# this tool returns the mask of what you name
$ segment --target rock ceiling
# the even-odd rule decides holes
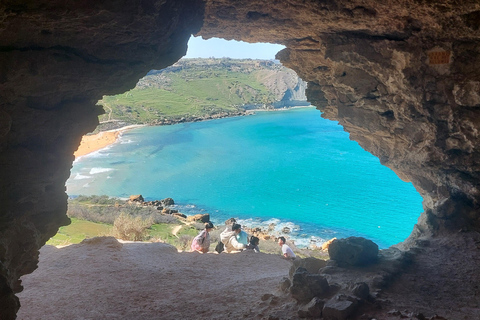
[[[403,179],[412,182],[424,199],[424,210],[411,236],[439,236],[461,229],[478,229],[480,225],[478,213],[479,202],[480,56],[480,3],[476,1],[426,1],[400,0],[394,1],[276,0],[198,0],[178,1],[170,0],[66,1],[51,0],[21,1],[6,0],[0,3],[0,220],[0,304],[3,310],[2,319],[14,318],[19,305],[14,293],[21,290],[19,277],[36,269],[39,248],[63,225],[67,224],[65,185],[81,136],[95,128],[100,110],[95,104],[103,95],[121,93],[133,87],[138,79],[151,69],[160,69],[172,64],[184,55],[190,34],[256,42],[275,42],[288,46],[277,55],[283,64],[293,69],[308,83],[307,98],[322,111],[324,117],[338,121],[363,148],[377,156]]]

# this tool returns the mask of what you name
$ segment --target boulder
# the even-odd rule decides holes
[[[292,230],[288,227],[284,227],[282,230],[282,233],[290,233],[291,231]]]
[[[205,223],[210,221],[210,216],[207,212],[207,214],[198,214],[191,216],[189,216],[185,219],[187,219],[187,222],[197,222],[197,221]]]
[[[360,282],[355,284],[352,290],[352,293],[357,297],[364,300],[368,299],[370,292],[369,285],[364,282]]]
[[[136,202],[143,203],[144,201],[144,199],[142,195],[132,195],[129,197],[129,201],[132,202]]]
[[[163,206],[171,206],[175,204],[173,199],[171,198],[166,198],[162,200],[160,200],[160,201]]]
[[[322,315],[322,310],[324,306],[325,302],[319,298],[318,297],[314,297],[309,303],[303,306],[298,310],[298,314],[300,318],[320,318]]]
[[[334,238],[333,238],[329,240],[322,244],[321,249],[324,251],[328,251],[328,249],[330,245],[333,241],[337,239],[336,237]]]
[[[234,218],[229,218],[229,219],[225,221],[225,225],[234,225],[232,224],[236,223],[236,219]]]
[[[351,237],[347,238],[334,240],[329,246],[328,251],[331,260],[335,260],[340,266],[358,266],[367,265],[376,262],[378,258],[378,251],[379,253],[378,245],[372,241],[361,237]]]
[[[351,315],[355,312],[358,307],[358,302],[355,298],[347,296],[342,294],[339,294],[334,297],[325,303],[322,311],[322,315],[325,320],[346,320]]]
[[[162,210],[162,214],[172,214],[172,210],[168,208],[163,208]]]
[[[173,214],[178,213],[178,210],[167,208],[163,208],[162,210],[162,214]]]
[[[317,274],[310,274],[305,268],[299,267],[296,271],[293,276],[292,283],[290,290],[292,297],[298,301],[303,303],[311,301],[315,297],[323,297],[327,295],[329,291],[329,285],[326,279],[323,275]]]
[[[185,214],[176,212],[177,213],[173,213],[172,215],[179,218],[186,219],[187,217]]]
[[[288,292],[289,289],[291,285],[291,282],[289,278],[285,277],[280,281],[280,282],[279,286],[281,291],[284,292]]]
[[[307,271],[308,272],[312,274],[319,273],[319,269],[324,268],[327,264],[328,263],[324,260],[319,259],[311,257],[307,257],[309,258],[299,259],[295,259],[289,271],[289,276],[291,280],[293,276],[293,275],[297,269],[297,268],[301,267],[306,269]]]

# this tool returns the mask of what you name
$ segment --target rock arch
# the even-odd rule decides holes
[[[14,293],[21,290],[19,277],[36,269],[39,248],[63,225],[67,224],[65,184],[81,136],[95,128],[99,109],[95,104],[102,95],[121,93],[134,86],[136,81],[151,69],[167,67],[184,55],[190,34],[258,42],[284,43],[288,48],[277,54],[283,63],[309,82],[307,97],[330,119],[338,120],[356,141],[404,179],[412,181],[424,199],[424,211],[413,231],[412,239],[421,235],[440,236],[462,229],[478,229],[479,188],[480,66],[479,22],[480,4],[473,0],[459,4],[446,0],[433,2],[400,0],[395,2],[330,0],[290,0],[284,1],[238,0],[135,1],[121,0],[105,3],[92,0],[68,3],[60,1],[5,1],[0,4],[0,276],[1,319],[14,318],[19,305]]]

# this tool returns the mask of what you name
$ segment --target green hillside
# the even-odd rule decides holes
[[[184,118],[186,122],[192,117],[204,117],[224,113],[228,114],[255,108],[267,108],[283,98],[284,91],[295,85],[300,80],[294,72],[273,61],[259,60],[236,60],[227,58],[219,59],[184,59],[163,70],[153,70],[140,80],[135,88],[123,94],[112,96],[106,96],[98,102],[104,107],[105,114],[99,117],[100,122],[108,123],[121,122],[125,124],[160,124],[166,119],[175,121]]]

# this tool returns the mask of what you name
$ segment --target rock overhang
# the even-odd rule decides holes
[[[480,224],[478,210],[480,195],[479,182],[480,72],[479,16],[480,4],[476,1],[465,1],[461,5],[443,1],[398,1],[394,3],[374,1],[271,1],[231,0],[147,1],[133,2],[124,0],[108,3],[89,1],[75,4],[55,1],[28,2],[6,1],[0,5],[0,129],[1,197],[0,286],[5,293],[0,299],[10,318],[19,306],[13,292],[20,290],[19,277],[36,269],[38,250],[61,225],[67,224],[65,185],[73,159],[72,155],[83,135],[96,127],[99,110],[94,104],[103,95],[123,92],[134,86],[137,80],[153,68],[164,68],[184,55],[190,34],[255,42],[274,42],[288,46],[276,56],[309,83],[307,93],[308,99],[322,111],[324,117],[338,121],[362,147],[373,154],[405,180],[411,181],[423,197],[425,211],[421,216],[412,236],[445,234],[462,228],[479,230]]]

